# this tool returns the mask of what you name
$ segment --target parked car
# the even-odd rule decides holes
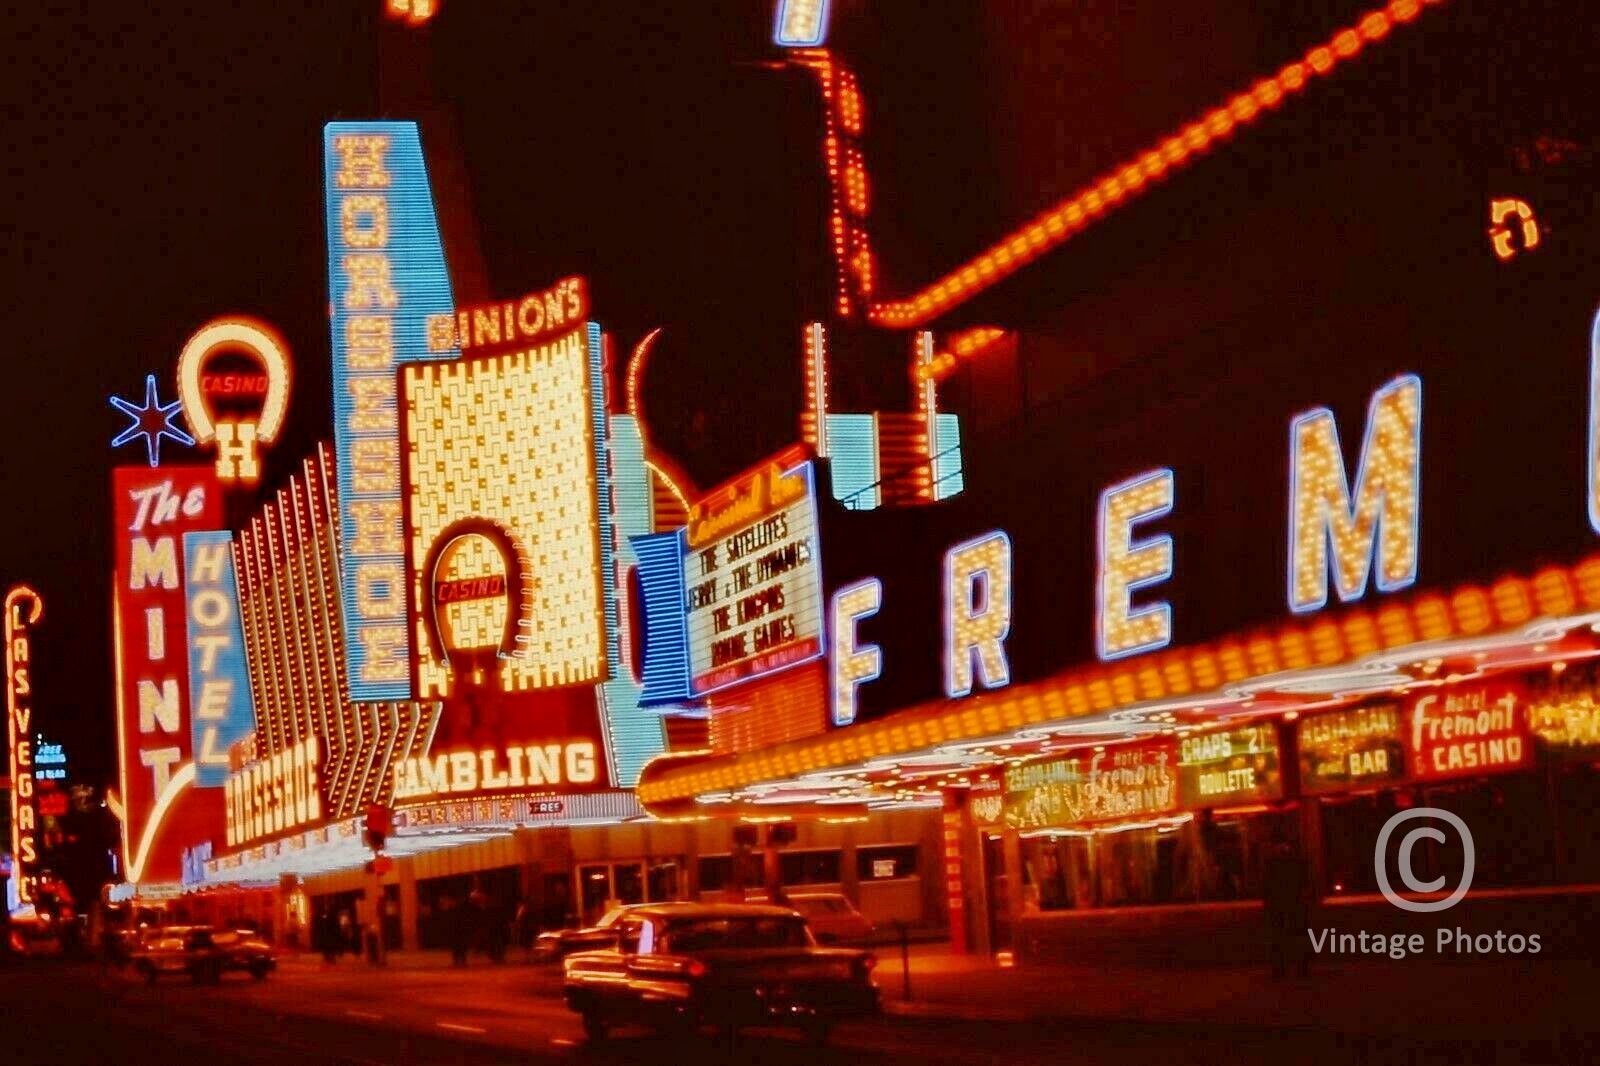
[[[575,953],[565,958],[564,989],[568,1007],[582,1015],[586,1033],[594,1042],[605,1039],[613,1027],[633,1024],[691,1032],[712,1025],[732,1036],[742,1027],[796,1027],[812,1044],[823,1044],[835,1021],[879,1011],[879,991],[871,977],[877,959],[863,950],[819,947],[800,913],[785,907],[731,904],[663,903],[634,907],[614,922],[614,942],[606,948]]]
[[[615,938],[615,923],[636,905],[625,905],[608,910],[593,927],[553,930],[539,933],[534,946],[535,958],[545,961],[560,961],[573,952],[611,945]]]
[[[134,953],[133,962],[136,972],[152,985],[162,976],[186,975],[196,983],[217,983],[227,971],[246,971],[256,980],[264,979],[277,965],[271,946],[247,930],[217,930],[202,926],[174,926],[147,931]]]
[[[874,925],[860,913],[845,895],[835,892],[789,893],[788,901],[805,919],[815,938],[821,944],[864,944],[874,929]]]

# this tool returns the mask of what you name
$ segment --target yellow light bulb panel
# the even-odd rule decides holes
[[[1333,411],[1315,408],[1296,417],[1291,424],[1291,480],[1289,534],[1289,606],[1297,613],[1318,610],[1327,603],[1330,571],[1341,603],[1362,597],[1375,564],[1377,588],[1385,593],[1409,586],[1417,576],[1422,400],[1421,379],[1408,373],[1391,380],[1374,393],[1369,409],[1353,500],[1346,472]]]
[[[431,647],[423,612],[435,590],[420,587],[422,565],[441,536],[454,523],[474,515],[493,522],[513,537],[528,560],[528,604],[513,651],[497,663],[501,690],[509,692],[591,683],[606,677],[600,570],[599,521],[589,342],[585,327],[555,340],[517,353],[474,360],[406,367],[401,376],[405,442],[407,536],[411,562],[412,639],[420,650]],[[445,605],[457,647],[483,647],[501,643],[506,597],[484,595]],[[448,567],[434,581],[488,582],[506,570],[497,550],[482,538],[466,538],[453,550]],[[433,697],[451,690],[449,664],[441,654],[421,654],[415,661],[417,691]]]

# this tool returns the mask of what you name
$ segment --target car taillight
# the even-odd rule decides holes
[[[708,968],[705,963],[699,960],[692,960],[685,966],[684,971],[689,977],[696,978],[704,977],[708,973]]]

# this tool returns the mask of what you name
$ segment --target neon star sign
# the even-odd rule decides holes
[[[110,397],[111,406],[129,417],[132,423],[111,441],[113,447],[123,446],[142,436],[146,446],[149,465],[156,468],[160,461],[160,438],[167,437],[180,444],[193,447],[196,440],[172,421],[181,407],[181,401],[176,400],[164,405],[159,401],[155,374],[146,377],[144,404],[142,408],[119,396]]]

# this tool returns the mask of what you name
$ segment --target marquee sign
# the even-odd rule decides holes
[[[687,635],[693,692],[700,695],[816,658],[822,654],[822,585],[812,464],[786,452],[693,504],[687,528]]]
[[[7,687],[7,724],[10,780],[12,873],[20,903],[32,902],[38,875],[40,820],[38,780],[40,762],[53,761],[35,747],[33,715],[32,630],[43,618],[42,598],[30,587],[18,585],[9,590],[4,603],[5,655]]]
[[[429,317],[454,313],[454,302],[417,126],[411,122],[334,122],[324,133],[325,173],[343,619],[349,694],[356,701],[404,700],[411,696],[412,631],[407,621],[399,417],[395,370],[408,363],[457,355],[454,349],[433,350],[428,343]]]

